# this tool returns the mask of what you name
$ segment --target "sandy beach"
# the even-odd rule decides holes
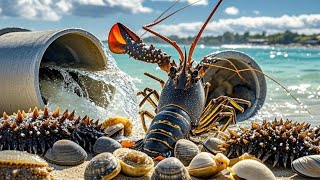
[[[52,164],[49,165],[54,168],[53,172],[51,173],[56,179],[61,180],[80,180],[84,179],[84,172],[87,165],[92,158],[92,154],[90,154],[85,162],[80,165],[76,166],[60,166]],[[292,170],[288,168],[286,168],[288,169],[276,167],[278,168],[271,168],[269,167],[277,178],[277,179],[282,180],[304,180],[308,178],[301,177]],[[120,174],[114,179],[119,180],[125,180],[134,179],[145,180],[149,180],[152,174],[152,171],[146,175],[142,177],[135,178],[126,176],[122,174]],[[224,170],[216,176],[211,179],[223,180],[227,180],[228,178],[228,171]],[[191,178],[194,180],[198,180],[198,178]]]

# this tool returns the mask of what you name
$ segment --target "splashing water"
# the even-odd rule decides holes
[[[46,63],[41,65],[40,74],[40,88],[43,99],[48,105],[50,110],[52,110],[59,106],[61,110],[67,109],[70,111],[75,110],[77,115],[83,116],[88,115],[90,118],[103,120],[111,116],[121,116],[126,117],[134,121],[137,119],[138,109],[137,100],[135,94],[135,87],[130,76],[118,69],[114,60],[111,56],[107,54],[107,63],[108,67],[104,70],[100,71],[90,71],[78,68],[76,69],[69,66],[62,65],[57,66],[54,62]]]

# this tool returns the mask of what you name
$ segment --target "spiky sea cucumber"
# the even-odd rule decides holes
[[[266,161],[275,166],[280,164],[286,167],[291,164],[292,161],[303,156],[315,154],[320,154],[320,126],[313,127],[309,124],[304,122],[300,123],[282,119],[278,120],[276,119],[268,123],[265,119],[261,124],[252,121],[251,128],[242,128],[235,130],[228,129],[230,136],[226,139],[224,144],[222,144],[222,149],[229,158],[238,157],[246,152],[256,156],[264,162]]]
[[[0,117],[0,150],[15,150],[26,151],[30,153],[43,154],[57,141],[61,139],[68,139],[74,141],[88,151],[91,151],[94,143],[97,139],[105,134],[98,120],[95,121],[87,116],[81,118],[79,117],[75,118],[75,112],[68,113],[68,110],[61,114],[59,108],[56,108],[51,114],[46,106],[43,111],[39,111],[36,107],[32,112],[30,108],[29,113],[19,111],[10,116],[8,116],[4,111],[2,119]]]

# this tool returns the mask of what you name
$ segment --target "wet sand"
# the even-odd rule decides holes
[[[84,179],[84,175],[85,169],[87,165],[92,158],[92,155],[89,155],[88,160],[83,163],[77,166],[60,166],[52,164],[49,165],[54,168],[53,172],[50,173],[57,179],[60,180],[82,180]],[[270,168],[276,177],[280,180],[305,180],[308,178],[304,178],[298,175],[292,170],[288,168],[287,169],[283,168]],[[132,179],[143,180],[149,180],[151,176],[152,172],[152,171],[146,175],[142,177],[135,178],[126,176],[122,174],[120,174],[114,179],[117,180],[128,180]],[[213,178],[211,179],[223,180],[227,180],[228,178],[228,171],[224,170]],[[196,178],[191,178],[194,180],[199,180]]]

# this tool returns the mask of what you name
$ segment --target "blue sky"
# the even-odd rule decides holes
[[[115,22],[120,22],[126,25],[139,34],[143,33],[140,27],[151,22],[165,9],[172,4],[173,0],[0,0],[0,28],[11,27],[22,27],[33,30],[38,30],[57,29],[75,27],[84,29],[92,33],[102,40],[106,39],[110,28]],[[217,35],[227,31],[237,32],[242,33],[246,31],[261,33],[264,29],[268,33],[273,33],[288,30],[307,34],[320,33],[320,0],[224,0],[204,34],[207,35]],[[218,0],[202,0],[201,2],[183,11],[167,20],[156,27],[154,29],[166,35],[194,36],[215,5]],[[194,1],[195,0],[181,0],[172,10],[176,9]]]

